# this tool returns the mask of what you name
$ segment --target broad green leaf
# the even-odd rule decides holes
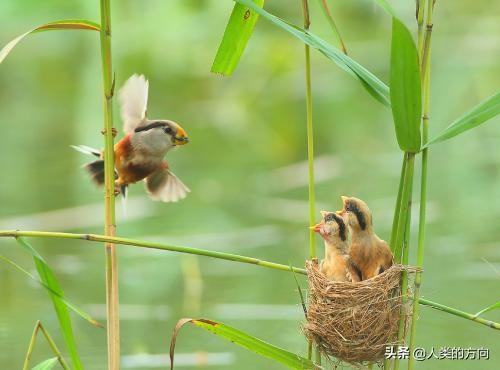
[[[482,310],[476,313],[474,316],[477,317],[485,313],[493,310],[498,309],[500,308],[500,301],[499,301],[494,304],[485,308]]]
[[[338,49],[333,46],[314,34],[301,28],[291,24],[275,16],[260,8],[249,0],[234,0],[252,9],[261,16],[305,43],[318,50],[324,55],[335,63],[341,68],[359,79],[368,92],[379,101],[388,106],[390,105],[389,88],[373,74],[361,65]]]
[[[182,326],[189,323],[208,331],[220,337],[247,349],[260,355],[274,360],[293,369],[320,369],[312,361],[280,348],[265,342],[239,330],[221,323],[205,319],[181,319],[175,326],[171,342],[170,349],[171,369],[173,369],[175,345],[178,333]]]
[[[499,114],[500,114],[500,93],[497,93],[480,103],[456,120],[438,135],[429,141],[424,147],[427,147],[433,144],[447,140],[480,125]]]
[[[57,364],[58,360],[56,357],[45,360],[34,367],[33,366],[32,370],[49,370],[53,369],[56,364]]]
[[[20,245],[32,255],[37,270],[41,280],[50,288],[49,296],[50,296],[59,321],[61,331],[67,348],[73,363],[73,367],[78,370],[84,369],[83,368],[77,349],[70,316],[66,305],[60,297],[64,297],[64,293],[50,267],[43,258],[24,238],[18,237],[16,239]],[[53,291],[57,293],[57,294],[51,292]]]
[[[51,293],[59,297],[64,304],[73,311],[91,324],[100,328],[104,328],[104,326],[96,320],[92,318],[89,314],[84,311],[71,303],[65,299],[49,286],[42,281],[37,278],[22,267],[13,261],[2,255],[0,255],[0,259],[1,259],[10,264],[17,269],[22,272],[34,281],[41,285]]]
[[[243,5],[236,3],[234,7],[224,33],[223,38],[219,47],[211,69],[212,72],[227,75],[231,75],[238,64],[248,42],[252,34],[259,15]],[[252,0],[256,5],[262,8],[264,4],[264,0]]]
[[[8,43],[4,47],[0,52],[0,64],[18,43],[28,35],[32,33],[43,31],[52,30],[63,30],[74,29],[89,30],[100,31],[100,27],[99,24],[86,20],[80,20],[62,20],[48,23],[37,27],[19,36]]]
[[[391,90],[391,104],[397,139],[400,149],[406,152],[416,152],[420,151],[421,139],[420,129],[421,113],[422,109],[421,104],[421,84],[418,53],[410,32],[404,24],[393,16],[392,25],[391,64],[390,84]]]

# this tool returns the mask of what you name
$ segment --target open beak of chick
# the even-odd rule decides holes
[[[177,130],[177,132],[174,138],[174,144],[177,145],[184,145],[188,143],[189,141],[188,137],[185,131],[185,130],[180,127]]]
[[[310,230],[312,230],[317,233],[320,233],[322,229],[322,225],[323,224],[319,223],[315,225],[310,227]]]

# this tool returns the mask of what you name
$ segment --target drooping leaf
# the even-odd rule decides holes
[[[18,43],[29,34],[42,31],[53,30],[69,30],[73,29],[88,30],[100,31],[100,27],[99,24],[86,20],[62,20],[48,23],[37,27],[19,36],[8,43],[4,47],[0,52],[0,64]]]
[[[480,125],[499,114],[500,114],[500,93],[497,93],[477,105],[469,111],[449,125],[449,126],[438,135],[429,141],[424,147],[427,147],[433,144],[447,140],[467,131]]]
[[[499,301],[481,310],[474,315],[476,317],[477,317],[487,312],[492,311],[496,309],[500,309],[500,301]]]
[[[227,75],[231,75],[238,64],[248,42],[252,34],[259,15],[243,5],[236,3],[234,7],[224,33],[223,38],[219,47],[211,69],[212,72]],[[264,0],[252,0],[256,5],[262,8],[264,4]]]
[[[391,64],[390,84],[391,92],[391,104],[397,139],[400,149],[406,152],[416,152],[420,151],[421,139],[420,126],[422,106],[421,105],[421,84],[419,62],[417,49],[410,32],[404,24],[398,19],[393,16],[392,25]]]
[[[78,352],[74,335],[70,316],[66,305],[60,297],[64,297],[64,293],[60,286],[58,281],[47,263],[39,253],[22,237],[15,238],[21,246],[32,255],[37,270],[41,280],[45,284],[50,287],[49,295],[51,299],[59,321],[61,332],[75,369],[80,370],[83,368]],[[53,291],[57,293],[57,294],[51,292]]]
[[[88,313],[79,308],[68,301],[56,291],[42,281],[37,278],[22,267],[13,261],[6,257],[0,254],[0,259],[1,259],[10,264],[17,269],[22,272],[26,275],[31,279],[36,282],[49,291],[49,292],[58,296],[65,305],[89,323],[97,327],[104,328],[104,326],[96,320],[91,317]]]
[[[57,364],[58,360],[56,357],[45,360],[34,367],[33,366],[32,370],[49,370],[53,369],[56,364]]]
[[[293,369],[320,369],[312,361],[270,344],[234,328],[221,323],[205,319],[186,319],[179,320],[174,329],[171,341],[170,349],[171,369],[173,369],[175,345],[178,333],[182,326],[189,323],[208,331],[220,337],[247,349],[260,355],[274,360]]]
[[[388,106],[390,105],[389,88],[373,74],[361,65],[341,51],[314,34],[301,28],[291,24],[275,16],[260,8],[249,0],[234,0],[252,9],[261,16],[305,43],[316,49],[343,69],[360,80],[369,93],[379,101]]]

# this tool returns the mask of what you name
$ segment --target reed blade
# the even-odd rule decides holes
[[[57,357],[54,357],[41,362],[31,369],[32,370],[52,370],[57,363],[58,361]]]
[[[234,7],[228,22],[220,45],[217,51],[211,70],[214,73],[219,73],[226,76],[231,75],[237,66],[252,34],[259,16],[257,13],[252,11],[246,6],[236,3]],[[252,0],[256,5],[262,8],[264,4],[264,0]]]
[[[177,337],[181,328],[188,323],[205,330],[233,343],[260,355],[271,359],[293,369],[320,369],[313,362],[307,359],[268,343],[239,330],[219,322],[206,319],[195,319],[185,318],[178,321],[174,329],[170,346],[170,351],[171,369],[174,369],[174,356]]]
[[[0,63],[4,62],[3,61],[17,44],[27,36],[33,33],[42,31],[55,30],[89,30],[100,31],[100,25],[89,20],[79,19],[70,19],[68,20],[61,20],[48,23],[38,26],[28,31],[12,40],[4,46],[0,52]]]
[[[66,305],[61,299],[60,297],[64,297],[64,293],[60,286],[58,281],[47,263],[39,253],[22,237],[15,238],[19,243],[33,258],[38,273],[43,283],[50,287],[49,295],[52,301],[59,323],[62,335],[73,364],[74,369],[78,370],[82,370],[83,366],[79,356],[73,331],[72,324],[68,309]],[[57,294],[51,292],[55,291]]]

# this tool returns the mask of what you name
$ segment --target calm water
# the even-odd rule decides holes
[[[164,205],[149,201],[140,185],[133,186],[126,218],[117,201],[118,233],[123,236],[236,253],[301,266],[307,253],[307,180],[302,45],[262,20],[239,68],[232,79],[211,75],[209,69],[233,2],[161,1],[145,2],[123,1],[113,7],[113,48],[117,87],[133,72],[145,73],[150,80],[149,115],[179,121],[190,135],[191,143],[168,155],[173,169],[192,189],[192,195],[181,203]],[[98,39],[95,34],[78,32],[41,33],[23,42],[0,67],[0,229],[44,229],[58,231],[102,233],[102,193],[89,183],[80,169],[86,158],[68,148],[70,144],[102,145]],[[205,317],[222,321],[302,355],[307,347],[300,331],[302,315],[294,280],[290,274],[248,265],[124,246],[119,248],[123,369],[166,368],[171,330],[181,317]],[[433,149],[430,155],[429,218],[423,292],[425,297],[472,313],[499,300],[500,264],[500,193],[500,118],[479,129]],[[340,208],[340,195],[355,195],[367,200],[373,211],[376,230],[384,238],[388,238],[401,160],[394,137],[390,112],[370,98],[358,83],[318,53],[313,53],[317,210]],[[466,109],[499,90],[500,58],[498,13],[500,5],[484,0],[472,2],[437,3],[433,49],[432,118],[431,137]],[[0,369],[20,369],[35,320],[40,319],[63,348],[55,317],[45,291],[8,265],[0,263]],[[70,300],[104,322],[104,255],[102,245],[79,241],[32,239],[33,244],[52,266]],[[465,362],[431,360],[416,366],[421,369],[492,369],[500,367],[499,334],[486,327],[424,307],[419,321],[418,344],[425,347],[488,347],[491,351],[491,361]],[[351,55],[387,82],[391,21],[369,1],[337,4],[334,8]],[[277,369],[281,367],[195,328],[185,327],[177,343],[177,367],[187,369],[204,366],[216,369]],[[41,22],[61,18],[98,18],[97,2],[53,0],[45,3],[4,1],[0,4],[1,44]],[[105,332],[73,317],[81,357],[88,370],[105,368]],[[0,252],[34,273],[32,261],[12,240],[0,240]],[[299,24],[299,3],[291,7],[272,3],[269,10]],[[316,10],[312,14],[314,30],[330,40],[334,39]],[[47,346],[40,340],[34,358],[39,361],[49,356]],[[412,26],[413,1],[398,8]],[[485,315],[500,322],[500,310]],[[116,108],[116,126],[121,126]]]

